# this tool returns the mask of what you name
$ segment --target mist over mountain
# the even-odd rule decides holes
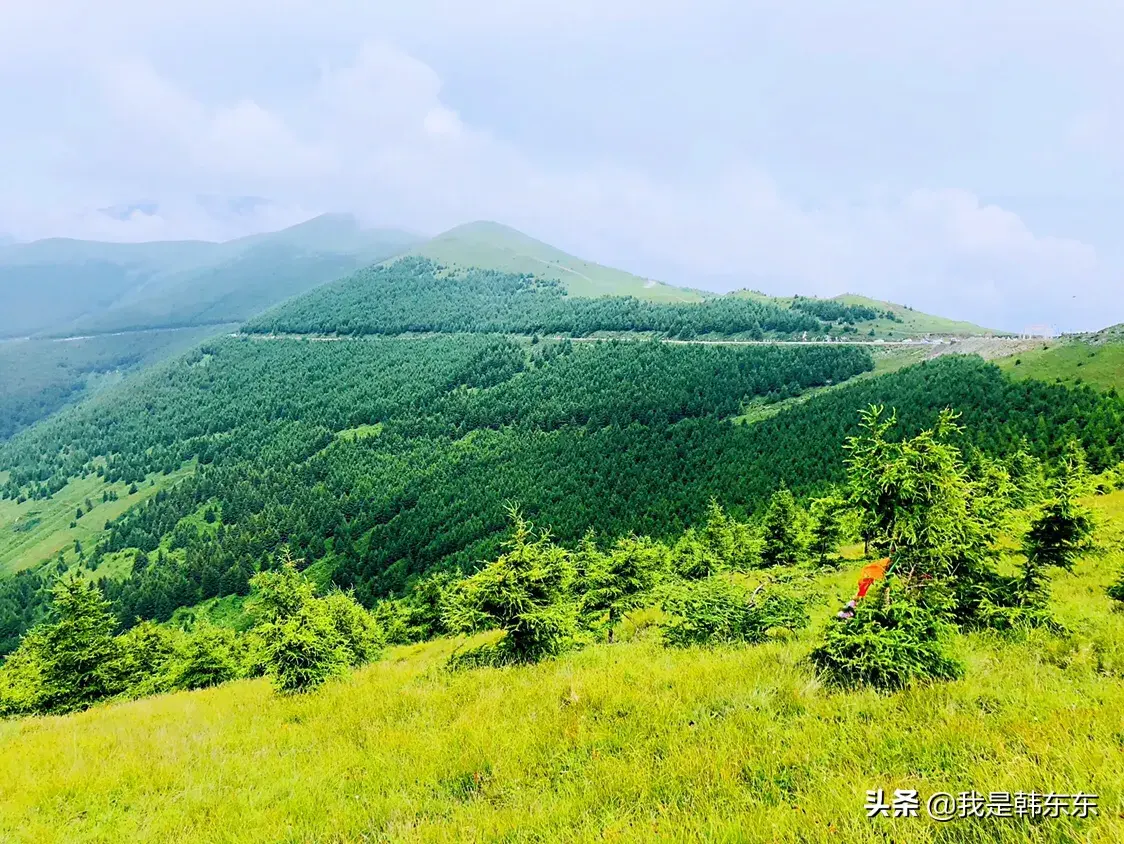
[[[8,245],[0,249],[0,337],[41,334],[90,333],[191,326],[240,321],[288,297],[412,247],[418,238],[398,230],[365,228],[351,215],[322,215],[281,231],[257,234],[221,243],[191,240],[124,243],[55,239]],[[129,218],[148,213],[139,202],[118,211]]]

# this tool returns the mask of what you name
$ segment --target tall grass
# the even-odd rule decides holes
[[[990,634],[959,636],[956,645],[968,668],[965,679],[891,694],[837,692],[821,686],[804,660],[820,630],[854,586],[854,568],[822,577],[823,600],[813,626],[797,637],[744,648],[663,649],[642,624],[625,625],[632,638],[533,666],[448,672],[442,666],[459,642],[447,640],[392,651],[386,659],[307,696],[279,697],[261,680],[101,707],[68,717],[32,718],[0,724],[0,840],[25,842],[663,841],[874,842],[1124,842],[1124,616],[1103,593],[1123,565],[1124,492],[1095,501],[1107,521],[1101,535],[1108,551],[1082,559],[1074,574],[1055,576],[1053,606],[1071,634],[1005,638]],[[941,825],[925,818],[868,820],[863,810],[866,789],[938,791],[1091,791],[1101,796],[1098,818],[957,820]]]

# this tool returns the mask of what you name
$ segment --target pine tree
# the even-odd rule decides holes
[[[465,655],[464,661],[533,662],[561,652],[574,644],[577,633],[577,606],[569,594],[574,578],[573,562],[568,551],[552,543],[549,531],[535,532],[516,507],[509,505],[508,512],[512,525],[512,537],[504,543],[505,553],[462,583],[448,617],[449,628],[456,630],[502,629],[505,635],[495,648]]]
[[[54,621],[42,629],[42,642],[45,659],[44,681],[46,689],[46,708],[51,711],[66,712],[84,708],[97,701],[118,693],[123,688],[119,643],[113,638],[117,622],[110,604],[96,587],[74,575],[59,582],[52,591]]]
[[[349,660],[341,648],[338,635],[330,618],[315,601],[314,588],[296,569],[296,564],[287,547],[283,550],[282,565],[276,570],[259,572],[250,581],[252,593],[249,609],[256,621],[254,631],[266,672],[280,691],[289,692],[305,691],[320,684],[345,668]]]
[[[652,589],[669,570],[668,548],[645,537],[630,537],[619,540],[608,553],[600,555],[594,567],[586,574],[580,608],[585,616],[594,618],[603,617],[609,641],[613,641],[614,629],[627,612],[643,604]]]
[[[761,554],[762,563],[767,566],[778,565],[795,565],[802,556],[802,544],[800,535],[797,506],[793,495],[785,486],[773,493],[763,520],[763,542]]]
[[[172,661],[170,669],[170,682],[172,687],[180,689],[196,689],[210,687],[239,677],[242,673],[241,644],[233,630],[216,626],[205,620],[196,624],[193,630],[187,635]]]
[[[811,503],[812,527],[811,531],[812,549],[817,555],[821,565],[827,562],[828,555],[835,551],[839,543],[843,530],[843,519],[846,503],[840,496],[832,494],[815,499]]]
[[[1077,555],[1089,548],[1095,527],[1091,511],[1078,502],[1078,498],[1089,491],[1089,476],[1083,450],[1074,441],[1067,445],[1058,473],[1049,485],[1049,497],[1043,505],[1040,513],[1032,522],[1024,540],[1024,551],[1027,557],[1027,569],[1055,566],[1071,571]]]

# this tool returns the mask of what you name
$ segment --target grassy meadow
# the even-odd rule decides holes
[[[1030,378],[1073,386],[1084,383],[1102,389],[1124,389],[1124,343],[1118,342],[1099,343],[1044,341],[1038,348],[995,362],[1010,376],[1021,379]]]
[[[48,500],[28,500],[21,503],[10,499],[0,500],[0,574],[14,573],[56,557],[61,550],[68,563],[75,559],[74,542],[79,540],[85,548],[90,548],[103,536],[106,522],[116,518],[133,506],[171,486],[194,470],[194,465],[188,465],[170,474],[153,474],[137,485],[137,492],[130,496],[128,483],[109,483],[95,474],[73,480]],[[81,506],[85,511],[87,500],[94,506],[76,520],[76,511]],[[116,492],[118,499],[103,502],[102,497],[105,492]],[[0,474],[0,484],[5,480]]]
[[[25,842],[711,841],[780,842],[1086,842],[1108,844],[1124,840],[1124,614],[1103,593],[1124,566],[1124,491],[1091,500],[1100,520],[1099,551],[1082,558],[1073,573],[1054,576],[1053,608],[1069,635],[960,635],[955,646],[967,667],[965,678],[889,694],[838,691],[822,686],[804,660],[822,628],[854,588],[857,559],[819,577],[821,597],[812,626],[798,635],[757,646],[672,650],[655,642],[643,611],[622,623],[620,640],[529,667],[448,672],[442,665],[465,640],[445,640],[391,650],[384,659],[305,696],[279,697],[262,679],[100,707],[72,716],[30,718],[0,722],[0,841]],[[917,788],[923,797],[936,791],[1098,793],[1100,816],[1088,819],[867,819],[863,810],[866,789]]]

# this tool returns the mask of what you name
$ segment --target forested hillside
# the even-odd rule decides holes
[[[944,406],[962,408],[972,444],[999,456],[1023,447],[1041,456],[1052,456],[1069,435],[1082,441],[1095,467],[1111,466],[1124,455],[1124,399],[1032,381],[1013,382],[979,359],[948,357],[828,392],[752,426],[730,423],[746,401],[782,399],[871,370],[871,357],[862,347],[731,347],[640,343],[517,342],[493,337],[464,335],[416,340],[385,339],[315,340],[223,339],[16,437],[0,451],[5,496],[35,502],[89,471],[127,484],[198,459],[196,475],[115,521],[101,545],[84,550],[83,565],[96,570],[109,557],[157,554],[106,586],[122,618],[167,618],[176,607],[242,591],[258,567],[269,566],[282,542],[367,601],[403,589],[413,576],[443,568],[469,568],[495,551],[505,527],[504,502],[514,500],[568,543],[590,528],[606,538],[636,532],[661,537],[677,534],[701,518],[711,497],[738,514],[754,514],[781,483],[803,496],[840,479],[841,444],[857,423],[857,410],[877,401],[898,407],[906,430],[919,428]],[[205,531],[188,516],[209,508],[216,521]]]
[[[755,339],[853,333],[854,308],[838,306],[823,314],[746,297],[714,297],[693,303],[654,302],[632,296],[573,297],[561,282],[528,274],[514,274],[491,270],[450,268],[423,258],[406,258],[368,269],[285,304],[248,323],[246,331],[260,333],[338,334],[343,335],[463,332],[588,335],[600,332],[651,332],[687,340],[705,335]]]
[[[223,327],[207,326],[184,330],[155,331],[90,337],[71,340],[34,339],[0,342],[0,441],[71,402],[114,383],[125,374],[165,358],[185,352]]]

